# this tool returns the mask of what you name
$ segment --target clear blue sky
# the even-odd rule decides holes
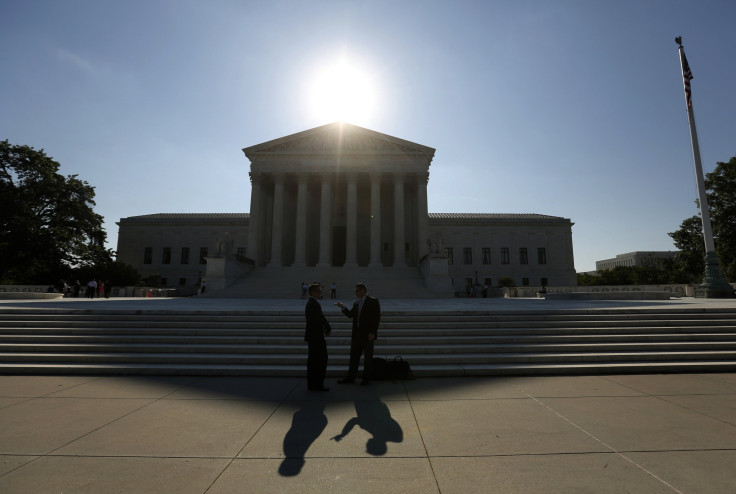
[[[593,270],[596,261],[634,250],[674,250],[670,237],[684,219],[696,214],[696,190],[681,76],[675,36],[682,35],[693,74],[693,100],[705,172],[736,155],[736,37],[733,33],[736,7],[734,0],[500,1],[206,1],[0,0],[0,139],[44,150],[62,164],[61,174],[77,174],[96,188],[97,212],[104,216],[110,248],[116,248],[118,218],[160,212],[248,212],[250,200],[249,163],[240,149],[333,121],[315,110],[309,87],[325,67],[342,59],[363,71],[373,92],[371,112],[347,121],[367,128],[436,148],[428,189],[429,212],[541,213],[572,219],[576,270]]]

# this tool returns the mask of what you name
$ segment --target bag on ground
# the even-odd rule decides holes
[[[398,380],[406,380],[415,379],[409,363],[400,356],[396,356],[393,360],[389,360],[379,357],[374,357],[373,362],[372,379],[377,380],[389,380],[393,381]]]

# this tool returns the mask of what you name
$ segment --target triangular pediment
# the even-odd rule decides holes
[[[402,154],[425,155],[431,158],[434,154],[435,149],[350,124],[340,122],[336,122],[253,146],[243,149],[246,156],[251,160],[258,156],[277,155],[379,155]]]

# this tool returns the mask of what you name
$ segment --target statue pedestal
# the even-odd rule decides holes
[[[221,290],[231,285],[238,279],[246,275],[253,269],[253,265],[243,261],[232,255],[226,256],[206,257],[206,265],[205,278],[208,291],[213,290]]]
[[[430,254],[423,258],[420,265],[420,269],[424,279],[425,284],[432,292],[444,294],[448,296],[454,296],[454,291],[449,273],[449,269],[448,258],[443,255],[436,255]]]

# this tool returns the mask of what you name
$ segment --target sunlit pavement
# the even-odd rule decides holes
[[[174,377],[0,376],[0,493],[138,492],[213,493],[353,492],[440,493],[509,492],[735,492],[736,484],[736,374],[703,374],[699,375],[654,375],[421,379],[398,382],[373,382],[370,386],[340,385],[328,379],[329,393],[307,392],[304,378]]]

